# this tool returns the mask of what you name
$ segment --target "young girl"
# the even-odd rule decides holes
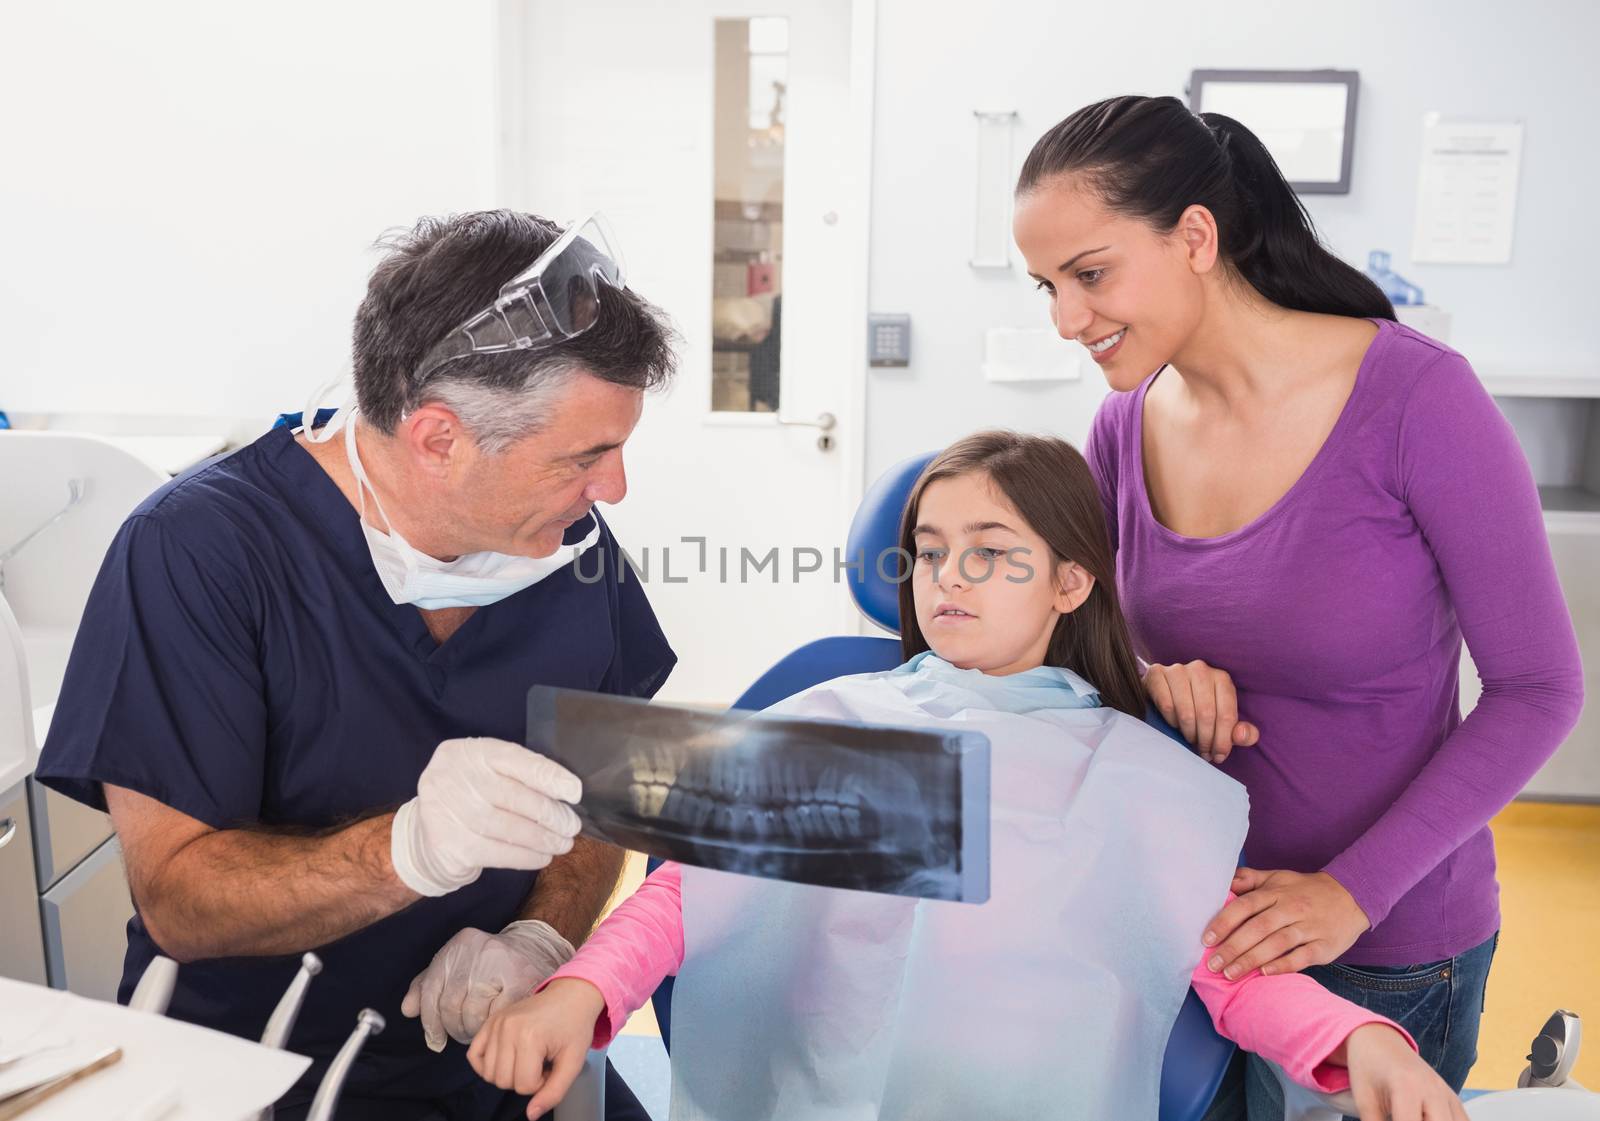
[[[677,973],[674,1117],[1154,1117],[1161,1054],[1186,986],[1193,984],[1222,1034],[1279,1063],[1297,1083],[1327,1092],[1352,1088],[1365,1121],[1465,1119],[1455,1095],[1421,1062],[1405,1032],[1297,975],[1227,979],[1198,964],[1202,923],[1227,884],[1245,821],[1239,787],[1142,724],[1143,691],[1111,577],[1112,559],[1097,490],[1082,457],[1060,440],[987,431],[953,444],[922,473],[906,505],[900,544],[916,560],[900,590],[904,667],[822,684],[782,709],[894,723],[957,720],[991,738],[991,900],[982,906],[921,902],[661,866],[534,995],[492,1016],[468,1050],[474,1069],[495,1085],[531,1094],[530,1119],[562,1099],[590,1045],[602,1047],[667,974]],[[699,996],[684,992],[696,969]]]

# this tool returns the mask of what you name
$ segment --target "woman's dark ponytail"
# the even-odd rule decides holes
[[[1212,112],[1197,117],[1176,98],[1124,96],[1081,108],[1041,137],[1024,163],[1016,191],[1020,196],[1064,175],[1082,175],[1112,210],[1171,231],[1189,205],[1203,205],[1213,213],[1219,229],[1221,256],[1268,301],[1292,310],[1393,320],[1392,304],[1369,277],[1334,256],[1322,245],[1306,210],[1259,139],[1237,120]]]

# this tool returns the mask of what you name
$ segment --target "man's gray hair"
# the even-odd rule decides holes
[[[444,336],[495,299],[502,284],[532,263],[559,235],[560,228],[544,218],[508,209],[420,220],[413,229],[384,237],[378,244],[389,251],[370,277],[367,294],[356,314],[353,336],[354,377],[360,411],[367,422],[388,435],[405,415],[426,403],[436,402],[453,411],[485,454],[496,454],[543,426],[562,392],[576,376],[586,375],[644,391],[667,384],[675,370],[674,334],[663,313],[631,291],[601,286],[598,321],[584,333],[549,348],[458,357],[419,381],[414,372],[424,355]]]
[[[543,428],[562,393],[582,371],[569,362],[557,364],[529,362],[530,369],[521,388],[501,388],[475,379],[442,377],[430,379],[419,403],[438,402],[454,413],[485,454],[496,455],[526,436]]]

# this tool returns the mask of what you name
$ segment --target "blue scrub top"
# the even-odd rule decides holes
[[[656,693],[676,661],[638,580],[603,521],[599,541],[573,565],[471,616],[442,647],[433,640],[415,606],[393,604],[379,580],[353,508],[320,466],[281,426],[231,455],[204,464],[158,490],[128,518],[112,544],[88,601],[36,776],[49,787],[103,810],[102,781],[138,791],[218,829],[240,826],[320,829],[395,807],[414,796],[419,777],[439,741],[464,735],[524,740],[526,692],[535,684],[647,697]],[[402,1017],[398,1006],[410,983],[444,943],[465,926],[495,932],[517,917],[537,874],[495,870],[448,896],[427,900],[318,950],[325,969],[313,982],[288,1049],[322,1059],[333,1056],[365,1006],[382,1012],[389,1027],[367,1043],[346,1087],[347,1096],[432,1097],[478,1081],[458,1043],[436,1056],[424,1046],[419,1022]],[[299,964],[298,957],[216,959],[181,966],[170,1015],[247,1037],[258,1037]],[[137,915],[129,923],[122,1001],[158,950]],[[304,1097],[325,1065],[319,1061],[288,1102]],[[569,543],[591,528],[585,520],[568,529]]]

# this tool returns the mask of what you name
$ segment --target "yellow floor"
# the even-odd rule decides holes
[[[1503,930],[1487,993],[1487,1007],[1481,1028],[1478,1063],[1467,1082],[1472,1089],[1499,1089],[1512,1087],[1523,1066],[1532,1037],[1553,1010],[1562,1007],[1586,1017],[1591,1035],[1575,1073],[1579,1081],[1591,1087],[1600,1086],[1600,807],[1517,802],[1492,821],[1497,847],[1502,895]],[[660,1035],[649,1005],[629,1019],[624,1034]],[[644,857],[631,853],[618,898],[625,898],[643,877]]]
[[[1590,1088],[1600,1086],[1600,806],[1514,803],[1490,824],[1495,835],[1501,888],[1502,934],[1489,982],[1479,1044],[1479,1060],[1467,1082],[1474,1089],[1500,1089],[1512,1086],[1524,1066],[1531,1038],[1558,1006],[1580,1014],[1588,1024],[1588,1038],[1574,1076]]]
[[[645,876],[646,856],[630,851],[619,889],[613,898],[612,905],[631,894]],[[648,1003],[629,1018],[620,1034],[658,1036],[660,1032],[652,1006]]]

